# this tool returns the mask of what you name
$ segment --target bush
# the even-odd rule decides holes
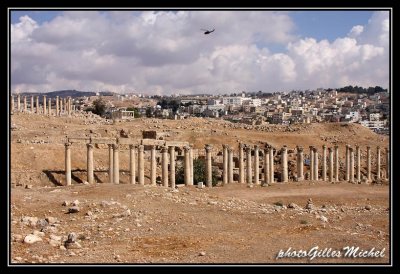
[[[206,185],[206,161],[203,159],[194,159],[193,164],[193,177],[194,185],[198,185],[198,182],[202,182]],[[183,184],[184,182],[184,164],[182,161],[178,161],[176,165],[176,177],[175,179],[177,184]],[[212,170],[212,184],[214,187],[217,183],[217,168],[213,167]]]
[[[279,206],[283,207],[281,206],[283,206],[283,202],[281,201],[277,201],[279,202],[275,202],[274,205]]]
[[[105,112],[106,108],[106,104],[105,100],[101,97],[93,101],[93,108],[92,112],[98,115],[103,116]]]

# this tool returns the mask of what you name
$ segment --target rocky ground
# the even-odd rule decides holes
[[[59,118],[15,113],[12,117],[11,148],[10,216],[11,225],[10,238],[10,258],[12,263],[245,263],[388,263],[390,251],[390,209],[388,184],[361,184],[314,182],[275,183],[267,187],[255,186],[251,188],[237,183],[211,189],[190,187],[180,187],[174,190],[161,187],[127,185],[128,153],[120,153],[121,163],[121,185],[108,185],[105,170],[108,162],[107,149],[95,148],[95,175],[97,183],[93,185],[80,184],[86,177],[86,148],[73,147],[72,162],[75,178],[72,186],[64,187],[64,136],[116,136],[123,130],[132,138],[141,138],[141,130],[157,130],[167,140],[189,141],[197,148],[204,148],[204,144],[210,143],[217,147],[226,142],[237,149],[238,142],[253,144],[268,143],[278,147],[284,144],[293,149],[296,145],[309,146],[356,144],[387,147],[389,139],[356,125],[316,124],[289,127],[269,126],[265,129],[217,120],[197,118],[179,121],[151,119],[139,119],[129,123],[113,123],[95,116],[80,114],[70,118]],[[310,262],[307,258],[284,258],[276,260],[279,250],[308,250],[315,246],[337,250],[347,246],[359,246],[360,250],[385,249],[383,258],[316,258]],[[146,178],[149,173],[146,166]]]

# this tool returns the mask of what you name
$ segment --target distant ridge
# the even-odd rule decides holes
[[[21,96],[30,96],[34,95],[35,96],[40,95],[38,96],[46,95],[48,99],[49,98],[56,98],[56,96],[63,97],[61,98],[67,97],[69,96],[73,98],[87,96],[96,96],[96,92],[87,91],[67,90],[58,90],[60,91],[55,91],[44,93],[30,93],[28,92],[20,93]],[[102,91],[104,92],[99,92],[100,95],[105,96],[111,96],[115,94],[112,92]]]

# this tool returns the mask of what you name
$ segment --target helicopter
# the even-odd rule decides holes
[[[215,29],[210,30],[204,29],[202,29],[200,30],[205,31],[204,34],[207,35],[215,31]]]

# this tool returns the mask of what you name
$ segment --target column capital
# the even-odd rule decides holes
[[[185,152],[189,152],[190,148],[190,146],[184,146],[183,148]]]
[[[113,148],[113,144],[108,144],[109,149],[110,148]]]
[[[241,143],[239,143],[239,149],[244,149],[245,148],[245,144]]]
[[[208,144],[206,144],[205,147],[206,152],[210,152],[212,148],[212,145]]]
[[[168,147],[166,146],[162,146],[161,149],[162,154],[163,153],[167,153],[168,151]]]
[[[353,152],[353,148],[351,147],[349,147],[349,151],[352,152]]]
[[[144,145],[139,145],[138,147],[139,151],[143,152],[144,150]]]
[[[245,148],[247,152],[251,152],[252,148],[250,146],[246,146],[246,148]]]
[[[129,147],[130,149],[134,149],[136,147],[132,144],[130,144]]]
[[[93,143],[87,143],[86,146],[87,144],[87,148],[93,148],[93,146],[94,148]]]
[[[285,145],[281,148],[281,151],[284,151],[282,152],[287,151],[287,146]]]
[[[304,148],[300,146],[297,146],[297,151],[299,152],[303,152],[304,150]]]
[[[315,146],[313,149],[314,153],[318,153],[318,150]]]
[[[233,150],[233,148],[228,146],[228,148],[227,149],[230,154]]]
[[[313,150],[314,148],[314,146],[309,146],[310,150]]]
[[[119,144],[113,144],[113,148],[114,150],[119,149]]]
[[[43,95],[44,98],[48,97],[46,96],[48,95]]]
[[[259,146],[258,145],[254,145],[254,150],[258,150],[259,148]]]
[[[337,145],[335,145],[334,148],[337,149],[340,147]]]
[[[328,147],[324,144],[322,147],[324,150]]]
[[[222,145],[223,149],[228,149],[230,147],[228,146],[230,145],[224,144]]]
[[[72,144],[73,143],[67,142],[64,144],[66,148],[69,148]]]
[[[269,153],[269,149],[270,148],[266,147],[264,149],[264,154],[268,154]]]
[[[382,149],[381,148],[378,144],[377,149],[378,150]]]
[[[333,148],[332,150],[332,147],[329,147],[328,150],[330,152],[332,152]]]
[[[371,146],[368,145],[367,148],[367,150],[371,149]]]

